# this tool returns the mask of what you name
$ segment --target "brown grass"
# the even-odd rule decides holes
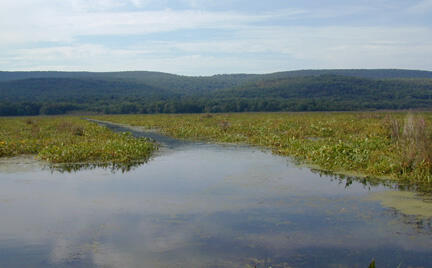
[[[431,171],[432,167],[432,142],[431,127],[427,124],[425,119],[420,115],[416,115],[409,113],[405,118],[402,130],[398,132],[396,136],[402,151],[402,167],[407,170],[413,170],[420,166]],[[393,123],[392,135],[396,134],[397,123]]]

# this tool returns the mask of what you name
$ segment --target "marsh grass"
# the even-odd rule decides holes
[[[399,141],[399,140],[401,136],[401,127],[400,120],[396,120],[398,119],[392,117],[392,116],[387,115],[385,119],[385,123],[387,126],[389,130],[390,134],[390,138],[394,141]]]
[[[432,141],[431,130],[423,116],[418,115],[408,114],[405,119],[403,131],[399,143],[402,148],[402,153],[401,164],[405,172],[410,172],[419,179],[423,178],[430,182],[431,182],[432,160]]]
[[[227,131],[230,127],[231,126],[229,122],[225,120],[224,120],[220,122],[219,125],[221,129],[223,132],[227,132]]]
[[[147,159],[156,148],[155,144],[144,138],[137,139],[126,133],[115,133],[102,126],[74,117],[67,116],[63,117],[45,117],[23,118],[0,118],[0,157],[9,157],[24,154],[35,154],[40,159],[53,163],[83,163],[87,162],[102,163],[128,163],[140,160]]]
[[[410,114],[405,112],[378,112],[336,113],[250,113],[228,114],[214,114],[207,116],[197,114],[181,115],[132,115],[100,116],[94,118],[103,120],[160,130],[164,134],[178,138],[233,143],[242,143],[270,148],[274,153],[291,157],[300,163],[317,166],[324,170],[340,173],[354,173],[372,177],[388,178],[413,185],[419,185],[423,189],[430,189],[432,184],[431,155],[432,146],[431,129],[431,113]]]

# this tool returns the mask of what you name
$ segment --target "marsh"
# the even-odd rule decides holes
[[[0,266],[7,267],[271,267],[366,267],[373,257],[379,267],[428,267],[432,266],[432,238],[431,217],[411,214],[388,205],[375,197],[381,193],[395,191],[394,187],[325,175],[294,165],[286,158],[253,147],[199,143],[185,143],[162,150],[147,163],[133,168],[128,173],[105,168],[82,169],[71,172],[61,172],[30,161],[7,161],[0,164],[0,212],[2,216],[0,228]]]

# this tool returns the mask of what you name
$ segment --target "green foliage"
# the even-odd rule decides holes
[[[233,75],[218,75],[206,77],[189,77],[162,73],[146,72],[96,73],[40,72],[18,73],[0,72],[0,115],[62,114],[77,110],[111,114],[148,113],[181,113],[269,111],[341,111],[379,109],[432,108],[432,72],[401,70],[311,70],[307,71],[284,72],[262,75],[237,74]]]
[[[14,156],[22,154],[37,154],[38,158],[54,163],[78,163],[82,162],[103,163],[127,163],[148,158],[155,149],[155,145],[146,139],[137,139],[126,133],[121,134],[113,133],[108,129],[75,117],[34,117],[30,118],[0,118],[0,157]]]
[[[369,265],[368,268],[376,268],[375,262],[374,258]]]
[[[146,84],[132,81],[103,80],[89,79],[64,78],[32,78],[28,79],[0,82],[0,97],[10,102],[31,101],[37,101],[45,103],[54,102],[67,102],[77,104],[92,103],[102,98],[107,100],[112,99],[116,99],[127,96],[144,96],[151,98],[159,99],[165,96],[175,96],[175,94],[159,88],[155,88]]]
[[[389,178],[430,189],[432,185],[432,174],[430,153],[432,149],[432,113],[423,113],[416,116],[425,122],[420,132],[425,134],[412,136],[415,137],[423,136],[422,140],[413,141],[410,135],[405,137],[406,142],[398,142],[392,138],[391,120],[395,120],[404,125],[405,119],[408,115],[402,112],[373,112],[346,113],[258,113],[187,115],[146,115],[124,116],[101,116],[96,118],[102,120],[160,129],[163,133],[177,138],[205,140],[217,142],[240,143],[262,146],[270,149],[275,153],[292,157],[298,161],[335,172],[362,174],[369,176]],[[412,146],[414,141],[416,145],[414,160],[407,169],[406,163],[406,153]]]

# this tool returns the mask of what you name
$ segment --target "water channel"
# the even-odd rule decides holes
[[[69,172],[47,166],[28,157],[11,158],[0,160],[0,267],[314,267],[367,267],[373,257],[378,267],[432,267],[432,214],[432,203],[413,193],[397,191],[392,187],[353,178],[345,178],[321,174],[295,165],[290,160],[259,149],[243,146],[191,143],[165,139],[159,152],[146,163],[126,170],[99,167],[75,169]]]

